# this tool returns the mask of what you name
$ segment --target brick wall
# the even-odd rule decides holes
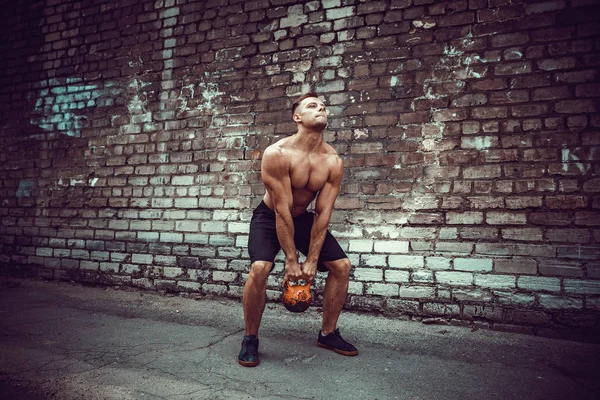
[[[246,248],[249,217],[264,192],[259,172],[262,150],[295,130],[289,110],[292,98],[311,88],[320,93],[330,109],[330,125],[325,137],[343,157],[347,171],[330,227],[354,262],[347,308],[374,310],[416,319],[438,317],[461,323],[540,333],[567,326],[587,333],[598,330],[600,303],[600,210],[598,80],[600,2],[587,0],[520,1],[516,0],[247,1],[229,0],[47,0],[24,2],[2,1],[0,80],[0,261],[4,273],[141,287],[196,294],[239,297],[249,266]],[[279,298],[280,272],[269,278],[269,298]],[[323,286],[322,276],[316,284],[317,302]]]

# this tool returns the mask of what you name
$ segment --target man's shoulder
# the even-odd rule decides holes
[[[281,141],[269,145],[263,152],[262,157],[262,164],[264,168],[266,166],[272,168],[282,168],[286,165],[289,165],[289,155],[284,145],[283,147]]]
[[[327,169],[329,170],[330,177],[341,177],[343,174],[344,165],[342,159],[334,148],[330,145],[324,142],[323,148],[323,152],[326,156],[326,162],[322,165],[327,165]]]
[[[329,144],[325,142],[323,142],[324,152],[328,157],[331,160],[336,163],[338,163],[342,162],[342,160],[335,148]]]
[[[283,152],[286,150],[287,146],[286,146],[289,139],[289,137],[287,137],[279,140],[271,144],[265,148],[264,152],[279,153]]]

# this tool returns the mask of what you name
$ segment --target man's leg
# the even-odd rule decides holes
[[[323,262],[329,271],[324,291],[323,306],[323,314],[322,331],[323,335],[327,335],[336,329],[338,319],[340,315],[347,296],[351,264],[349,258],[345,258],[335,261]]]
[[[257,261],[252,264],[248,278],[244,288],[243,299],[242,298],[246,333],[243,339],[242,345],[238,359],[239,364],[246,367],[253,367],[259,364],[258,348],[259,346],[258,332],[266,301],[266,281],[273,262]]]
[[[329,231],[327,231],[322,247],[319,259],[318,271],[324,272],[322,265],[329,271],[324,292],[323,305],[323,318],[322,333],[325,335],[335,330],[338,318],[342,310],[347,295],[351,264],[345,253],[337,241]],[[314,223],[314,213],[308,212],[294,219],[295,232],[294,233],[294,241],[298,250],[306,256],[309,250],[312,227]],[[332,261],[320,261],[322,260],[334,260]]]
[[[258,335],[259,328],[266,301],[266,281],[271,270],[273,263],[265,261],[257,261],[252,264],[248,278],[244,287],[243,298],[243,306],[246,335]]]
[[[354,356],[358,355],[358,351],[353,345],[342,338],[337,327],[337,322],[342,310],[347,295],[350,271],[350,262],[348,258],[344,258],[338,260],[324,263],[329,271],[324,292],[323,307],[323,316],[322,329],[317,339],[317,345],[343,355],[350,356]]]

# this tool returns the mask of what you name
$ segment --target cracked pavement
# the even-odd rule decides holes
[[[350,312],[343,312],[339,325],[342,334],[359,348],[359,357],[344,357],[314,346],[321,319],[318,310],[312,308],[304,314],[291,314],[277,303],[268,303],[261,327],[260,366],[245,369],[236,363],[243,332],[243,316],[240,302],[236,300],[194,299],[124,288],[87,287],[68,283],[0,278],[0,398],[25,400],[66,399],[407,399],[591,399],[600,398],[600,345],[451,326],[430,325]]]

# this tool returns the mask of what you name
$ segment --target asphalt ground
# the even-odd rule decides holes
[[[268,303],[260,330],[260,366],[243,368],[237,362],[243,331],[243,314],[239,300],[200,298],[196,299],[126,288],[94,287],[64,282],[0,278],[0,399],[38,400],[53,399],[398,399],[420,400],[432,399],[600,399],[600,345],[480,329],[474,331],[466,327],[434,325],[345,311],[339,321],[340,331],[345,338],[358,347],[358,357],[345,357],[316,346],[316,338],[320,328],[321,314],[315,307],[302,314],[291,314],[279,303]]]

